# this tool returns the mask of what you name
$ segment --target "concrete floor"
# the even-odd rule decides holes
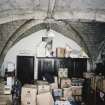
[[[5,84],[4,80],[0,79],[0,105],[12,105],[12,95],[5,95],[4,92],[4,88]],[[85,105],[83,102],[81,105]]]

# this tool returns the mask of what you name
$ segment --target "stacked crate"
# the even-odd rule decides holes
[[[83,85],[84,79],[78,79],[80,78],[76,79],[78,78],[73,78],[72,81],[72,90],[74,99],[79,102],[82,102],[83,89]]]

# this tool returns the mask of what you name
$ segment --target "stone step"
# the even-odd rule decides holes
[[[0,95],[0,105],[10,105],[11,101],[12,103],[11,99],[11,95]]]
[[[6,85],[0,85],[0,88],[2,88]]]
[[[2,87],[3,89],[5,85],[0,85],[0,90]]]
[[[5,85],[0,85],[0,88],[3,88],[4,86]]]
[[[0,91],[3,91],[4,89],[5,88],[0,88]]]
[[[4,91],[0,91],[0,95],[3,95],[4,93]]]
[[[0,84],[0,87],[4,87],[5,85],[4,84]]]
[[[0,93],[4,92],[4,89],[0,89]]]
[[[1,90],[0,88],[0,92],[4,91],[4,88],[2,88]]]
[[[9,95],[4,95],[4,91],[5,83],[4,81],[0,80],[0,105],[12,105],[10,104],[11,102],[11,96]]]
[[[0,91],[4,90],[4,87],[0,87]]]
[[[1,90],[0,88],[0,92],[4,91],[4,88],[2,88]]]
[[[12,105],[10,101],[8,99],[7,101],[5,100],[1,101],[0,100],[0,105]]]
[[[7,102],[3,101],[4,102],[0,102],[0,105],[7,105]]]
[[[4,90],[4,84],[2,87],[0,84],[0,92],[3,92]]]

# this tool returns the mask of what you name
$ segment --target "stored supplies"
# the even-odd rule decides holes
[[[62,97],[63,93],[62,94],[62,89],[54,89],[53,92],[53,96],[56,97]]]
[[[37,105],[54,105],[53,97],[52,96],[50,92],[46,93],[42,93],[37,95]],[[33,105],[34,105],[34,104],[33,103]]]
[[[91,79],[91,88],[94,90],[96,90],[96,79],[97,78],[93,77]]]
[[[58,73],[58,77],[61,78],[62,78],[66,77],[67,79],[68,75],[68,68],[59,68]]]
[[[15,64],[11,62],[8,62],[7,64],[7,68],[8,72],[13,72],[15,69]]]
[[[54,83],[51,83],[50,86],[51,90],[54,89],[58,89],[58,78],[56,77],[54,77]]]
[[[105,79],[102,78],[98,80],[97,83],[97,88],[102,91],[105,92]]]
[[[51,91],[53,89],[58,89],[58,84],[57,83],[54,83],[50,84]]]
[[[37,85],[46,85],[50,84],[46,81],[45,80],[41,81],[37,81]]]
[[[88,79],[89,78],[95,77],[93,76],[96,74],[89,72],[84,72],[83,75],[83,77]]]
[[[68,78],[62,78],[60,84],[61,84],[61,88],[67,88],[71,86],[71,80]]]
[[[68,87],[70,88],[63,88],[63,97],[68,100],[68,99],[72,99],[72,87]]]
[[[72,51],[71,47],[67,44],[66,45],[65,57],[70,57],[70,55]]]
[[[11,87],[7,85],[5,85],[4,88],[4,94],[7,95],[11,94]]]
[[[82,86],[84,82],[84,79],[80,78],[72,78],[71,82],[72,80],[72,86]]]
[[[105,93],[105,79],[103,79],[103,90]]]
[[[82,95],[82,88],[84,87],[80,86],[72,86],[72,94],[75,95]]]
[[[56,56],[59,57],[65,57],[65,50],[67,49],[63,48],[56,48]]]
[[[77,102],[82,102],[82,96],[76,95],[78,96],[73,96],[74,100]]]
[[[71,105],[69,101],[64,101],[59,100],[55,101],[55,104],[53,105]]]
[[[104,83],[105,80],[103,76],[95,76],[91,78],[91,85],[92,89],[96,90],[96,88],[102,91],[104,91],[105,89],[105,81]]]
[[[98,89],[102,91],[103,91],[103,87],[104,83],[103,85],[103,79],[99,79],[99,81],[98,79],[96,85],[97,89]]]
[[[20,81],[16,79],[15,78],[14,84],[12,88],[12,97],[13,105],[15,105],[16,103],[16,105],[20,104],[21,98],[20,100],[21,96],[21,91],[22,85]]]
[[[21,100],[21,104],[24,105],[36,105],[36,101],[37,89],[35,85],[25,85],[22,87]]]
[[[43,85],[38,85],[38,94],[48,92],[50,92],[50,85],[46,85],[42,84]]]
[[[58,77],[55,76],[54,78],[54,82],[57,83],[58,83]]]
[[[12,77],[7,77],[7,86],[9,86],[12,91],[12,87],[14,83],[14,78]]]

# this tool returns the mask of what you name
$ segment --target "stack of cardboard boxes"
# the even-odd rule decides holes
[[[105,92],[105,79],[104,78],[102,83],[103,85],[103,92]]]
[[[34,85],[25,85],[22,87],[21,100],[21,105],[36,105],[37,89],[38,88]]]
[[[89,72],[84,72],[83,75],[84,78],[89,79],[95,76],[95,73]]]
[[[105,80],[104,76],[103,76],[95,75],[97,76],[93,76],[89,79],[91,79],[91,88],[94,90],[98,89],[104,92],[105,92]]]
[[[64,57],[62,58],[66,57],[70,57],[70,55],[72,51],[71,47],[68,45],[67,44],[65,48],[58,48],[60,47],[56,48],[56,57]]]
[[[98,89],[104,92],[105,92],[105,78],[102,76],[99,77],[101,78],[98,78],[96,86],[97,88]]]
[[[56,99],[55,103],[61,103],[57,105],[70,105],[66,103],[70,102],[70,100],[74,100],[80,102],[82,102],[82,91],[84,79],[74,78],[72,79],[68,78],[68,69],[66,68],[59,68],[58,75],[58,81],[59,87],[58,91],[59,95],[57,95],[61,97],[55,98]],[[56,92],[54,88],[55,93],[57,93],[57,89],[56,88]]]
[[[55,105],[71,105],[69,100],[72,99],[72,90],[71,81],[68,77],[68,69],[66,68],[59,68],[58,73],[58,81],[57,85],[58,83],[58,88],[52,90],[53,97],[55,102]]]
[[[82,97],[83,93],[82,95],[83,91],[82,93],[83,87],[83,85],[84,79],[79,78],[77,79],[78,78],[73,78],[72,81],[72,93],[74,94],[72,94],[75,100],[81,102],[82,102]]]
[[[82,101],[81,97],[77,98],[78,97],[73,97],[77,95],[77,96],[81,96],[82,94],[82,87],[80,82],[78,82],[78,86],[75,82],[76,85],[72,85],[74,84],[74,78],[72,81],[69,77],[68,79],[68,69],[66,68],[59,68],[58,73],[58,77],[55,77],[55,82],[50,84],[48,82],[42,81],[37,81],[36,85],[24,85],[22,88],[21,101],[22,105],[73,105],[69,102],[74,101]]]
[[[29,85],[25,85],[22,87],[21,100],[21,105],[54,105],[54,103],[50,88],[50,86],[46,84],[43,82],[42,81],[42,85],[40,84],[35,85],[31,85],[27,84]]]
[[[94,90],[98,89],[104,92],[105,92],[105,77],[101,75],[95,75],[95,73],[88,72],[90,73],[86,72],[84,73],[83,74],[84,78],[92,80],[91,81],[91,88]]]

